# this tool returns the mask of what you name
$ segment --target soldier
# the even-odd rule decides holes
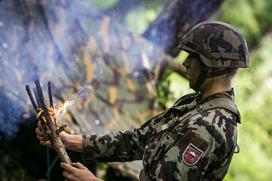
[[[103,136],[91,135],[70,135],[64,132],[60,135],[62,140],[68,149],[81,152],[86,162],[96,160],[105,162],[143,160],[143,168],[140,175],[140,180],[222,180],[226,174],[235,151],[237,147],[237,123],[240,123],[240,114],[234,102],[234,92],[231,85],[231,81],[238,68],[244,68],[249,66],[249,54],[245,39],[239,31],[233,27],[227,24],[219,22],[202,22],[193,27],[184,37],[180,45],[181,49],[189,53],[189,55],[184,64],[187,70],[187,76],[191,88],[196,92],[184,96],[177,100],[175,104],[169,109],[154,117],[138,128],[124,132],[112,133]],[[63,175],[69,180],[79,180],[89,178],[89,180],[98,179],[82,165],[78,163],[71,166],[64,164],[60,164],[64,169]],[[39,127],[36,130],[39,141],[44,136]]]

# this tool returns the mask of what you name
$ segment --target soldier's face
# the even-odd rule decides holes
[[[189,84],[191,88],[194,86],[197,80],[200,73],[200,63],[199,63],[200,61],[198,57],[199,56],[193,55],[190,54],[184,62],[183,64],[186,68],[186,74],[189,81]]]

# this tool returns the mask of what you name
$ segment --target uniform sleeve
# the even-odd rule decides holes
[[[215,140],[208,130],[208,129],[204,124],[203,126],[201,121],[197,121],[197,124],[190,125],[182,130],[180,138],[176,142],[158,162],[158,164],[155,164],[154,174],[156,180],[201,180],[202,177],[209,164],[213,158],[213,152],[216,146]]]
[[[91,162],[94,160],[105,162],[126,161],[141,160],[143,155],[144,148],[146,144],[146,142],[153,133],[152,128],[153,123],[163,114],[161,114],[153,118],[148,121],[143,125],[140,128],[134,129],[124,132],[111,133],[103,136],[91,135],[83,135],[83,145],[84,151],[82,155],[84,162]]]
[[[137,160],[141,159],[141,157],[143,153],[143,148],[140,136],[137,129],[134,129],[134,130],[123,132],[112,133],[102,136],[93,135],[83,136],[83,144],[84,150],[83,157],[86,162],[93,160],[103,161],[107,162],[120,161],[126,161]]]

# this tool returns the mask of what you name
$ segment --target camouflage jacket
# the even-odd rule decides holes
[[[85,161],[90,161],[94,159],[105,162],[143,160],[143,169],[140,176],[140,180],[222,180],[226,174],[232,158],[237,143],[237,130],[236,126],[240,119],[239,113],[235,106],[236,111],[231,111],[223,106],[217,107],[212,107],[210,103],[218,98],[222,98],[227,99],[233,102],[233,91],[231,90],[200,99],[200,95],[196,93],[187,95],[182,97],[168,110],[149,120],[139,128],[123,132],[113,133],[103,136],[91,135],[83,136],[84,155]],[[203,108],[202,105],[207,105],[212,108]]]

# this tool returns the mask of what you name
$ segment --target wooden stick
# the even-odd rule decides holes
[[[65,149],[65,147],[62,142],[57,133],[57,129],[52,120],[47,107],[45,103],[43,94],[41,86],[39,81],[37,80],[35,81],[36,87],[36,91],[34,91],[38,104],[38,105],[43,111],[42,116],[45,118],[46,122],[47,125],[49,129],[49,133],[48,136],[50,141],[53,148],[57,153],[57,154],[62,162],[72,165],[70,164],[72,163]],[[50,106],[52,105],[53,107],[53,99],[48,101],[50,102]],[[30,91],[29,87],[27,85],[26,87],[28,94]],[[51,84],[48,88],[49,91],[49,88],[51,93]],[[36,108],[33,104],[34,109],[37,111],[37,106]],[[30,93],[29,95],[29,96],[31,100]],[[48,96],[52,96],[52,92],[51,95]],[[33,97],[31,93],[32,99]]]

